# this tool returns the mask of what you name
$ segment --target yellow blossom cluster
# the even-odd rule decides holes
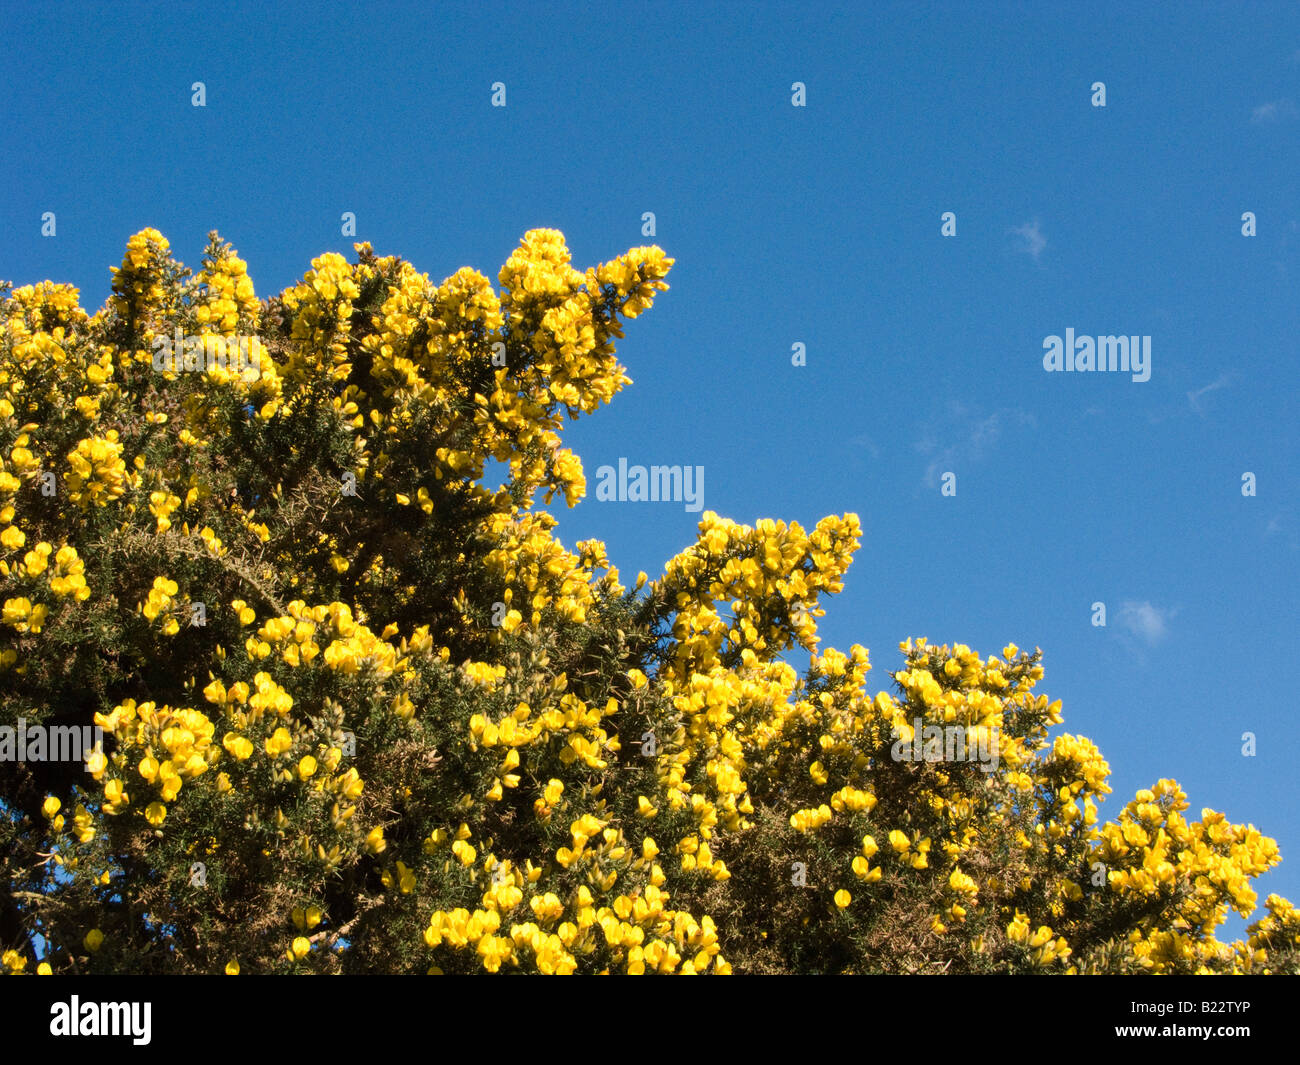
[[[1057,961],[1067,959],[1072,951],[1063,937],[1053,937],[1052,929],[1044,924],[1031,932],[1028,917],[1017,910],[1015,917],[1007,926],[1006,933],[1008,940],[1027,948],[1032,965],[1040,968],[1048,966]]]
[[[684,684],[693,672],[706,671],[726,653],[734,654],[747,647],[766,660],[788,647],[794,639],[810,649],[815,646],[816,597],[822,592],[836,593],[842,590],[842,577],[858,544],[861,530],[857,515],[823,519],[810,535],[798,525],[764,519],[752,527],[735,523],[708,511],[703,515],[697,544],[670,560],[656,589],[676,608],[674,679]],[[727,605],[732,613],[726,617],[714,608],[719,602]]]
[[[272,778],[318,795],[340,840],[329,849],[318,843],[313,853],[322,861],[335,864],[342,860],[343,846],[361,848],[376,854],[383,849],[381,828],[359,833],[351,822],[364,786],[355,768],[341,769],[342,750],[311,735],[293,715],[293,697],[264,670],[247,682],[212,680],[202,693],[216,711],[212,716],[191,708],[174,708],[125,700],[108,713],[96,715],[95,722],[117,742],[111,756],[98,749],[90,755],[86,767],[102,787],[104,815],[117,816],[133,805],[150,825],[160,830],[185,786],[217,769],[212,786],[218,795],[230,794],[237,786],[246,790],[251,773],[271,771]],[[287,821],[281,809],[272,809],[262,814],[283,839]],[[132,795],[139,777],[148,789],[143,800]],[[291,842],[303,850],[309,850],[310,836],[302,836]],[[309,615],[313,612],[294,603],[294,609]],[[328,608],[317,616],[328,621]]]
[[[0,621],[10,626],[21,634],[39,634],[48,615],[48,608],[43,604],[34,604],[26,597],[14,597],[5,600],[0,616]],[[14,657],[5,661],[6,666],[17,660],[17,653],[13,652]]]
[[[425,942],[437,957],[439,949],[476,955],[487,973],[528,965],[545,974],[572,974],[584,958],[599,957],[603,972],[681,974],[730,973],[730,966],[721,955],[716,925],[708,915],[698,920],[688,912],[668,907],[669,894],[653,882],[613,898],[609,905],[598,905],[596,897],[586,885],[578,887],[567,900],[536,887],[541,869],[509,870],[482,898],[481,909],[434,910],[424,933]],[[663,875],[656,864],[653,877],[662,883]],[[533,920],[513,920],[531,913]],[[442,972],[436,964],[430,971]]]
[[[350,370],[347,354],[354,300],[359,296],[360,290],[347,261],[337,253],[328,253],[315,259],[301,283],[281,295],[284,306],[294,313],[292,331],[295,347],[280,374],[287,385],[313,379],[320,372],[336,380],[345,380]]]
[[[260,305],[251,279],[248,275],[246,262],[238,257],[228,245],[213,240],[203,268],[195,279],[200,292],[192,302],[195,319],[202,326],[224,336],[231,336],[242,330],[255,333],[260,323]]]
[[[131,768],[156,794],[158,798],[144,807],[144,817],[157,828],[167,816],[167,805],[176,799],[185,781],[204,775],[220,756],[220,749],[213,745],[214,723],[201,712],[190,708],[157,707],[151,701],[137,705],[134,700],[125,700],[109,714],[96,714],[95,722],[118,741],[118,748],[111,757],[98,750],[91,754],[86,765],[95,779],[103,782],[104,813],[115,816],[131,805]],[[131,765],[135,753],[139,754],[138,761]]]
[[[1225,902],[1245,916],[1252,912],[1258,899],[1249,882],[1279,862],[1278,846],[1252,826],[1232,825],[1223,814],[1205,808],[1199,822],[1188,823],[1180,814],[1188,806],[1185,795],[1173,780],[1160,780],[1154,789],[1141,789],[1121,813],[1119,820],[1101,827],[1094,856],[1106,866],[1109,885],[1123,897],[1146,900],[1167,899],[1163,928],[1153,921],[1149,931],[1212,931],[1225,917]],[[1134,940],[1135,954],[1159,966],[1159,956],[1148,957],[1151,940]],[[1178,885],[1191,885],[1193,890],[1183,893]]]
[[[153,621],[161,615],[169,613],[179,589],[176,581],[159,575],[154,581],[145,601],[136,607],[147,621]],[[164,635],[175,635],[179,630],[179,623],[175,617],[168,616],[162,627]]]
[[[178,303],[169,284],[168,270],[170,243],[156,229],[146,228],[128,239],[126,252],[120,267],[112,268],[114,294],[110,301],[113,311],[122,319],[140,326],[148,332],[165,332],[167,312]],[[119,354],[118,366],[125,371],[133,362],[141,363],[151,360],[151,351],[140,349],[133,354],[125,350]]]
[[[116,430],[110,429],[105,437],[94,437],[83,440],[66,456],[70,470],[64,474],[71,500],[82,508],[92,505],[101,506],[118,499],[125,493],[129,480]]]
[[[521,627],[535,628],[541,623],[543,610],[552,609],[559,618],[581,624],[595,601],[593,586],[593,562],[569,552],[550,534],[557,521],[545,512],[495,515],[489,525],[490,532],[499,539],[500,545],[486,556],[486,562],[495,572],[504,586],[503,601],[510,609],[501,626],[508,634]],[[609,590],[615,595],[621,591],[615,576]]]
[[[382,679],[404,666],[398,648],[354,618],[351,607],[338,601],[309,608],[301,599],[287,603],[285,614],[268,620],[245,640],[245,650],[251,662],[276,657],[288,665],[295,666],[311,662],[319,655],[326,668],[352,676],[365,669]],[[231,605],[242,626],[251,626],[256,621],[256,612],[242,600],[234,600]],[[396,629],[388,629],[387,636],[393,635]]]
[[[577,503],[587,487],[580,459],[561,445],[566,419],[596,410],[629,382],[612,344],[665,286],[673,260],[647,246],[579,271],[557,230],[530,230],[495,279],[464,267],[437,284],[395,256],[325,254],[279,297],[258,301],[245,263],[215,236],[192,283],[154,229],[131,237],[107,307],[89,319],[71,287],[46,283],[0,294],[0,668],[17,694],[0,702],[1,721],[90,700],[109,741],[87,757],[88,779],[19,797],[37,828],[20,840],[26,888],[59,896],[42,914],[40,936],[93,972],[153,957],[124,913],[167,913],[174,927],[205,930],[158,964],[228,972],[337,972],[385,966],[416,972],[723,973],[815,965],[972,971],[1268,972],[1296,967],[1300,915],[1276,895],[1243,943],[1213,939],[1230,906],[1246,914],[1257,904],[1250,881],[1279,862],[1275,841],[1208,809],[1192,824],[1178,785],[1163,779],[1102,824],[1110,766],[1087,738],[1057,733],[1062,705],[1039,693],[1041,654],[906,640],[890,691],[868,691],[869,652],[820,646],[821,597],[839,592],[862,532],[858,515],[742,525],[707,511],[692,544],[628,593],[599,540],[564,546],[537,498]],[[154,370],[153,341],[179,330],[213,339],[247,333],[260,364],[256,379]],[[0,957],[6,972],[53,971],[24,947]],[[481,483],[489,458],[509,470],[500,489]],[[918,756],[938,729],[955,755]],[[802,674],[786,657],[796,644],[809,655]]]

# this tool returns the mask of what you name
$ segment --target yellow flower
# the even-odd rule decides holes
[[[248,738],[229,731],[223,738],[222,745],[237,761],[243,761],[250,757],[254,750],[253,744]]]
[[[52,549],[49,544],[43,542],[38,544],[35,548],[27,552],[24,557],[24,563],[28,576],[34,577],[39,576],[45,572],[48,566],[48,558]]]
[[[955,891],[972,895],[978,893],[978,886],[973,879],[955,867],[949,876],[949,886]]]
[[[306,956],[311,950],[311,945],[310,940],[305,937],[299,936],[294,939],[292,944],[291,951],[292,955],[295,959],[299,960]]]
[[[169,761],[163,763],[159,770],[159,778],[162,782],[161,797],[164,801],[173,801],[181,787],[181,778]]]
[[[42,810],[45,816],[49,819],[53,819],[58,813],[61,807],[61,801],[56,797],[52,796],[48,796],[43,803]]]
[[[225,975],[239,975],[240,971],[240,965],[237,959],[233,959],[225,965]]]
[[[36,634],[41,632],[44,621],[48,613],[48,608],[42,604],[33,605],[27,597],[19,597],[6,600],[0,614],[0,620],[8,624],[21,634],[29,633]]]
[[[84,508],[92,504],[102,506],[121,497],[126,489],[126,468],[121,456],[122,446],[117,439],[117,432],[111,429],[106,437],[93,437],[84,439],[65,457],[71,470],[64,475],[72,502]]]
[[[291,736],[287,729],[282,726],[276,729],[272,736],[265,741],[264,745],[267,753],[273,757],[277,758],[292,747],[293,741]]]
[[[102,945],[104,940],[103,933],[98,929],[92,929],[84,935],[83,944],[89,953],[94,953],[98,951]]]
[[[149,804],[144,812],[147,821],[156,827],[161,825],[165,819],[167,813],[166,808],[162,803],[156,801]]]
[[[851,894],[847,890],[841,889],[835,893],[834,900],[837,907],[843,909],[850,905],[852,898]]]
[[[298,774],[300,779],[305,780],[312,776],[316,771],[317,767],[317,761],[312,755],[306,755],[300,761],[298,768]]]
[[[1017,910],[1013,921],[1007,925],[1006,934],[1009,941],[1022,943],[1029,938],[1029,924],[1027,916]]]

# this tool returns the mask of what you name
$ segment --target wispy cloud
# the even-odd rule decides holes
[[[1125,601],[1121,607],[1119,620],[1122,625],[1149,645],[1154,645],[1164,639],[1168,633],[1168,621],[1178,612],[1172,608],[1160,608],[1147,601]]]
[[[871,437],[865,434],[859,434],[849,439],[849,444],[856,445],[865,448],[870,454],[873,460],[878,460],[881,455],[881,449]]]
[[[1209,384],[1195,391],[1190,391],[1186,393],[1191,409],[1196,413],[1204,417],[1203,410],[1199,400],[1201,396],[1227,386],[1230,381],[1230,375],[1224,374]]]
[[[931,423],[915,446],[928,460],[923,477],[924,486],[931,488],[937,487],[941,474],[959,466],[978,462],[996,447],[1007,424],[1036,426],[1035,415],[1016,409],[1001,409],[985,415],[970,409],[958,401],[948,403],[947,413]]]
[[[1297,114],[1297,109],[1294,103],[1288,98],[1281,98],[1277,100],[1267,102],[1254,108],[1251,115],[1250,122],[1255,125],[1272,123],[1290,118]]]
[[[1146,418],[1149,424],[1158,425],[1168,420],[1188,417],[1194,414],[1204,419],[1212,404],[1201,399],[1210,393],[1229,386],[1236,375],[1230,372],[1221,375],[1214,380],[1198,389],[1186,391],[1186,406],[1172,397],[1146,412]]]
[[[1297,524],[1293,514],[1284,511],[1277,513],[1270,517],[1265,526],[1263,533],[1264,538],[1282,537],[1287,546],[1292,550],[1300,550],[1300,536],[1296,535]]]
[[[1037,262],[1048,241],[1041,230],[1040,220],[1036,219],[1011,229],[1011,233],[1021,238],[1022,244],[1019,250],[1026,252]]]

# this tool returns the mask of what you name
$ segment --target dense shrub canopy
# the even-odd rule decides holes
[[[148,229],[131,238],[108,304],[91,318],[67,284],[0,288],[0,720],[10,731],[98,725],[104,741],[83,763],[8,755],[0,763],[0,949],[9,972],[1297,972],[1300,915],[1275,895],[1244,943],[1215,941],[1229,907],[1250,915],[1257,901],[1249,881],[1280,861],[1275,842],[1208,809],[1189,822],[1186,797],[1171,779],[1139,792],[1110,823],[1098,818],[1109,767],[1088,739],[1048,731],[1062,721],[1060,704],[1037,692],[1042,658],[1008,645],[998,656],[908,639],[888,691],[869,692],[867,649],[818,649],[822,598],[839,590],[861,533],[856,514],[825,518],[812,530],[770,519],[745,527],[706,511],[693,546],[627,588],[596,540],[563,547],[542,504],[584,496],[583,467],[560,439],[565,419],[594,412],[629,382],[613,351],[622,323],[649,308],[673,261],[645,246],[581,273],[556,230],[531,230],[493,283],[467,268],[436,284],[397,257],[321,255],[299,285],[259,302],[243,262],[214,233],[197,276],[175,263],[163,235]],[[219,340],[245,338],[251,369],[212,357]],[[489,457],[509,473],[497,491],[480,485]],[[810,655],[802,676],[784,659]],[[181,337],[174,365],[158,356]]]

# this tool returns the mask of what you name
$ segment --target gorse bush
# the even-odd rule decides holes
[[[1113,822],[1098,819],[1109,767],[1088,739],[1050,733],[1061,707],[1038,692],[1041,655],[1006,646],[997,657],[908,639],[889,691],[869,692],[867,650],[819,650],[815,621],[842,582],[861,533],[856,514],[825,518],[812,530],[768,519],[746,527],[705,512],[697,540],[652,581],[642,574],[628,588],[597,540],[562,546],[541,503],[583,498],[584,470],[560,439],[565,419],[594,412],[629,382],[614,354],[622,323],[650,307],[673,261],[647,246],[580,273],[556,230],[532,230],[492,282],[467,268],[436,284],[397,257],[322,255],[299,285],[259,302],[242,261],[214,233],[196,276],[175,262],[159,232],[132,236],[105,308],[88,317],[71,285],[0,287],[0,717],[9,745],[0,764],[0,946],[7,971],[136,973],[533,972],[1297,972],[1300,915],[1275,895],[1244,943],[1215,941],[1229,906],[1249,916],[1257,901],[1249,881],[1280,861],[1274,841],[1208,810],[1189,822],[1186,797],[1170,779],[1138,793]],[[18,756],[18,729],[99,726],[103,743],[79,760]],[[207,338],[244,339],[251,366],[211,360]],[[481,484],[489,457],[506,473],[496,491]],[[810,654],[802,677],[785,659]]]

